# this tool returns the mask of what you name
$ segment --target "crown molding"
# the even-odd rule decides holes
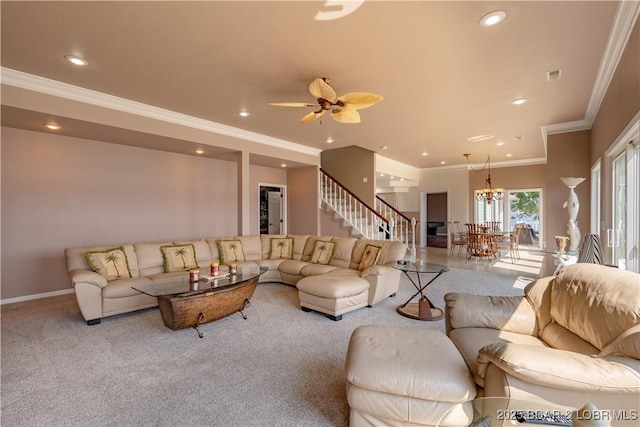
[[[640,1],[620,1],[618,7],[600,65],[585,114],[585,118],[581,120],[550,125],[541,127],[545,153],[547,149],[547,135],[591,129],[599,109],[616,70],[640,12]]]
[[[218,134],[309,155],[319,156],[322,150],[285,140],[280,139],[203,119],[119,97],[53,80],[0,66],[0,80],[2,84],[66,99],[82,103],[122,112]]]

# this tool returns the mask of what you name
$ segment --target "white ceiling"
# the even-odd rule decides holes
[[[554,131],[589,127],[617,62],[616,56],[630,23],[616,1],[368,1],[351,13],[335,20],[313,20],[318,12],[337,9],[319,1],[95,2],[1,2],[1,64],[5,72],[14,70],[38,76],[321,150],[356,145],[417,168],[447,167],[466,164],[463,153],[472,153],[471,161],[482,164],[490,153],[492,165],[538,163],[546,158],[544,128]],[[312,79],[328,75],[336,92],[368,91],[384,96],[383,102],[361,111],[361,124],[340,124],[328,117],[302,126],[298,120],[312,108],[283,108],[267,105],[273,101],[316,102],[307,90]],[[4,105],[2,125],[44,131],[39,114]],[[110,128],[110,139],[137,140],[172,152],[172,140],[151,135],[122,134]],[[479,26],[480,17],[496,9],[507,12],[506,20],[493,28]],[[104,127],[75,123],[79,136],[99,139]],[[73,67],[62,58],[68,54],[83,56],[90,64],[84,68]],[[561,69],[562,79],[547,82],[546,72]],[[478,135],[493,135],[483,142],[469,142],[468,138]],[[511,101],[524,96],[529,102],[515,107]],[[251,112],[246,119],[237,115],[242,109]],[[218,154],[229,155],[225,146]]]

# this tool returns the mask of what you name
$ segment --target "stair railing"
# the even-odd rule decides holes
[[[386,218],[352,192],[324,170],[320,167],[320,192],[322,202],[331,208],[362,236],[368,239],[388,239],[395,235],[394,224],[392,220]]]
[[[412,255],[415,256],[416,249],[415,240],[416,219],[408,217],[402,213],[379,196],[376,196],[375,203],[376,211],[386,218],[387,218],[395,224],[394,233],[391,237],[392,240],[396,240],[406,244],[411,251]]]

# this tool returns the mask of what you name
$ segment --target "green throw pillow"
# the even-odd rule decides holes
[[[293,259],[293,244],[294,246],[293,238],[270,238],[270,244],[269,259]]]
[[[235,262],[245,261],[245,256],[243,251],[242,242],[237,239],[219,239],[217,243],[220,255],[220,260],[221,264],[226,264],[230,263]]]
[[[85,257],[92,270],[100,274],[109,281],[125,278],[131,278],[132,276],[129,267],[128,260],[123,246],[100,251],[85,252]]]
[[[193,244],[186,244],[184,245],[166,245],[160,247],[164,261],[164,268],[165,272],[171,272],[187,270],[194,268],[199,268],[196,259],[195,248]]]
[[[315,241],[314,249],[310,261],[311,263],[322,264],[326,265],[331,261],[335,248],[336,243],[334,242],[319,240]]]
[[[361,261],[358,268],[361,271],[371,266],[375,265],[380,254],[382,247],[370,244],[365,247]]]

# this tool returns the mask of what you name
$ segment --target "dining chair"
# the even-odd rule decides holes
[[[462,250],[466,244],[466,239],[460,231],[456,231],[455,222],[447,221],[448,226],[450,238],[450,249],[449,256],[453,256],[454,249],[457,245],[460,247],[458,252],[459,256],[462,252]],[[458,225],[458,229],[460,228]]]

